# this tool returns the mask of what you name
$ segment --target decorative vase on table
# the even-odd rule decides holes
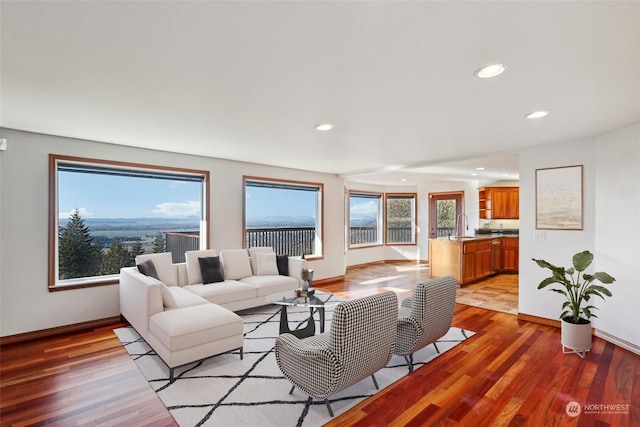
[[[300,275],[302,283],[301,284],[301,288],[304,292],[308,291],[309,287],[310,273],[308,269],[307,268],[303,268]]]

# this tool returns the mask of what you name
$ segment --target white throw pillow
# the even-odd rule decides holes
[[[272,253],[255,253],[256,261],[256,275],[279,275],[276,259],[276,254],[272,252]]]
[[[194,250],[185,252],[185,256],[187,269],[188,281],[189,284],[198,284],[203,282],[200,265],[198,259],[199,258],[216,257],[217,253],[215,249],[210,249],[208,250]]]
[[[178,308],[178,305],[172,293],[168,287],[163,283],[162,282],[160,283],[162,298],[164,307],[172,309]]]
[[[272,247],[268,247],[264,246],[265,247],[253,247],[249,248],[249,254],[250,262],[253,273],[253,275],[258,275],[257,270],[256,252],[257,253],[270,253],[275,252]]]
[[[166,252],[162,253],[158,253],[138,255],[135,259],[137,265],[149,259],[153,261],[159,280],[168,286],[174,286],[178,285],[177,278],[176,269],[173,264],[171,252]]]
[[[232,249],[230,250],[224,250],[220,252],[220,255],[223,267],[224,275],[225,280],[239,280],[247,277],[252,276],[252,272],[247,251],[243,249]]]

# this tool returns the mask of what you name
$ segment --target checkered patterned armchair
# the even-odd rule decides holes
[[[338,304],[333,314],[330,331],[308,338],[300,339],[290,334],[282,334],[276,339],[275,352],[277,363],[284,376],[293,384],[290,395],[296,387],[315,398],[324,400],[329,412],[333,416],[328,397],[372,375],[374,386],[378,388],[374,373],[386,366],[393,353],[396,336],[396,323],[398,315],[398,302],[395,293],[390,291]]]
[[[453,276],[446,276],[421,283],[416,286],[413,297],[407,298],[402,301],[397,322],[397,337],[394,354],[404,356],[407,362],[410,373],[413,369],[413,353],[433,343],[446,334],[451,326],[454,312],[457,284]]]

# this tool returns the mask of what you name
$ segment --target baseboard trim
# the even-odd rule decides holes
[[[325,285],[335,282],[341,281],[345,279],[344,275],[340,276],[333,277],[315,280],[316,279],[313,280],[312,285],[313,287]]]
[[[592,328],[592,335],[598,337],[619,347],[629,351],[640,356],[640,346],[637,345],[620,338],[613,335],[594,328]],[[561,321],[559,320],[550,319],[521,313],[517,315],[518,320],[528,321],[554,327],[561,328]]]
[[[600,330],[596,329],[594,335],[600,338],[617,346],[627,350],[635,354],[640,355],[640,346],[637,345]]]
[[[517,319],[520,320],[541,324],[558,328],[562,327],[561,326],[560,320],[555,320],[527,314],[523,313],[518,313]]]
[[[120,322],[120,316],[114,316],[116,317],[111,317],[73,324],[40,330],[1,337],[0,338],[0,346],[21,342],[37,339],[73,332],[105,326]]]

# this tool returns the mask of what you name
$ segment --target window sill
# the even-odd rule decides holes
[[[68,280],[63,283],[59,283],[49,286],[49,292],[65,291],[85,288],[105,286],[109,286],[119,284],[119,275],[110,275],[103,278],[77,279]]]

